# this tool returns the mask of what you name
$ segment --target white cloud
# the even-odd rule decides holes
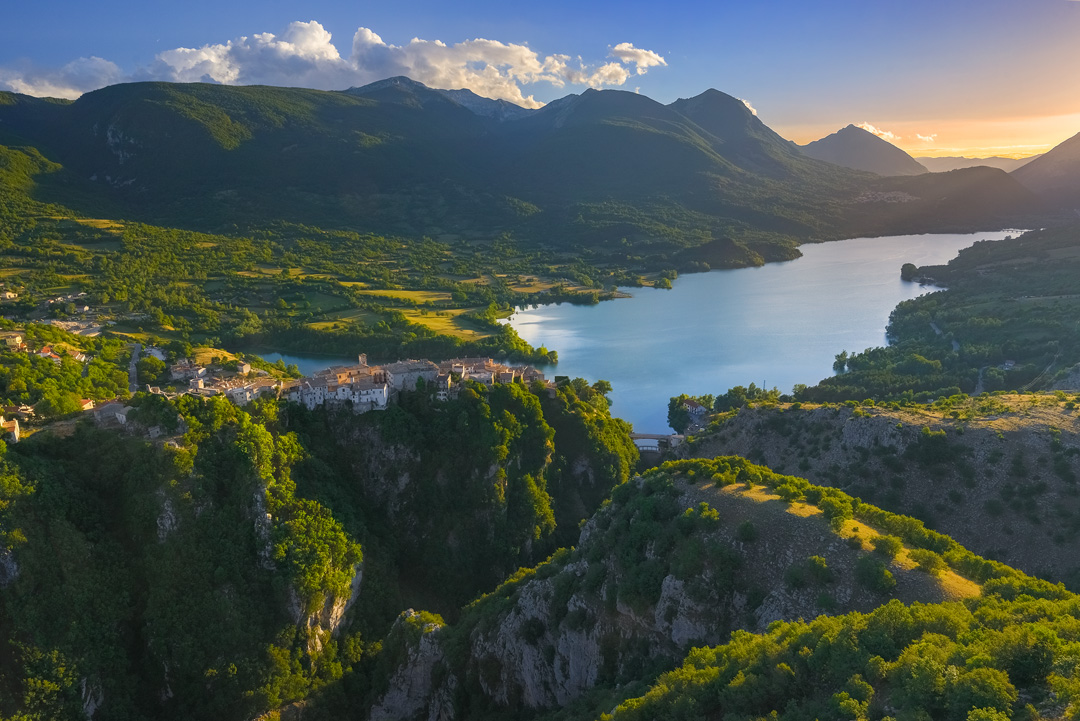
[[[758,116],[758,111],[753,106],[750,101],[745,99],[739,98],[739,99],[753,115]]]
[[[265,32],[196,48],[176,48],[159,53],[151,64],[127,76],[114,64],[99,58],[82,58],[56,71],[27,68],[0,68],[0,87],[28,94],[73,97],[102,86],[128,80],[160,80],[230,84],[260,84],[307,87],[322,89],[342,89],[402,74],[430,86],[440,88],[468,88],[482,96],[503,99],[531,108],[542,105],[533,96],[523,94],[522,86],[545,82],[559,88],[569,84],[595,87],[623,85],[633,74],[644,75],[649,68],[666,65],[666,60],[657,53],[625,43],[616,44],[609,54],[616,60],[593,67],[562,53],[542,56],[526,45],[479,38],[448,45],[440,41],[415,38],[403,45],[388,44],[371,29],[361,27],[354,34],[347,58],[342,56],[329,33],[319,22],[292,22],[280,36]]]
[[[125,77],[120,68],[112,62],[94,56],[79,58],[58,69],[45,70],[29,66],[10,68],[0,67],[0,89],[41,97],[55,97],[73,99],[86,92],[108,85],[124,81]]]
[[[878,128],[869,123],[864,122],[855,125],[881,138],[890,142],[896,141],[902,139],[902,136],[897,135],[889,131]]]
[[[634,63],[636,74],[641,75],[646,73],[648,68],[667,65],[664,58],[655,52],[634,47],[632,43],[625,42],[615,45],[610,54],[621,62],[626,63]]]
[[[932,143],[936,141],[937,134],[923,135],[916,132],[916,136],[918,140],[928,143]]]

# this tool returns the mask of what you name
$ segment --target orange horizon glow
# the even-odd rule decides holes
[[[893,134],[895,138],[884,138],[914,157],[948,157],[955,156],[972,158],[1002,157],[1019,159],[1044,153],[1080,132],[1080,113],[1073,114],[1011,118],[936,120],[868,120],[874,127]],[[816,125],[777,127],[777,132],[801,145],[817,140],[840,129]],[[865,119],[856,119],[852,123],[861,124]]]

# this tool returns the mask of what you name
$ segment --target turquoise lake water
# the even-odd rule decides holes
[[[594,306],[556,305],[517,310],[509,322],[528,343],[558,351],[559,364],[544,368],[549,378],[556,374],[612,382],[612,414],[631,422],[639,433],[670,432],[666,418],[668,398],[679,393],[719,395],[735,385],[756,385],[788,392],[799,382],[811,385],[832,374],[833,357],[842,350],[855,351],[886,344],[885,330],[891,310],[900,302],[935,289],[900,280],[900,266],[908,261],[916,265],[943,264],[978,240],[998,240],[1018,230],[954,235],[943,234],[854,239],[799,247],[804,257],[788,262],[680,276],[671,290],[628,288],[633,298],[604,302]]]
[[[286,366],[295,364],[303,375],[309,376],[320,370],[333,366],[354,365],[358,362],[358,357],[313,356],[283,354],[276,352],[264,352],[253,351],[270,363],[275,363],[278,359],[283,360]]]

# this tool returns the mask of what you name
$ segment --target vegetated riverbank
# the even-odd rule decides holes
[[[971,393],[1006,389],[1021,390],[1069,386],[1080,357],[1080,283],[1080,226],[1034,231],[1000,243],[977,243],[947,264],[917,268],[918,275],[949,287],[945,290],[901,303],[890,316],[889,334],[894,340],[893,344],[856,353],[843,353],[836,358],[836,374],[810,389],[803,400],[931,399],[960,392]]]

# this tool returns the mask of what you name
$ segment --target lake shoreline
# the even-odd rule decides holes
[[[754,266],[680,274],[670,290],[643,286],[616,288],[613,299],[638,298],[639,304],[553,302],[516,307],[510,316],[499,321],[509,325],[533,347],[546,346],[560,353],[556,364],[535,364],[550,377],[557,375],[611,381],[614,385],[612,414],[643,426],[650,432],[667,428],[666,418],[655,409],[661,405],[665,414],[667,398],[679,393],[718,394],[735,385],[755,383],[763,387],[779,387],[786,392],[794,382],[811,385],[832,374],[831,363],[836,353],[889,344],[885,331],[889,315],[899,302],[944,287],[899,280],[901,263],[911,260],[903,247],[920,248],[919,265],[944,263],[978,240],[996,240],[1024,232],[1016,228],[968,234],[924,234],[905,236],[878,236],[803,244],[800,258]],[[775,350],[762,358],[744,361],[728,386],[724,380],[705,387],[677,368],[699,339],[685,333],[687,326],[680,316],[708,318],[711,303],[726,303],[729,308],[746,308],[752,316],[755,306],[770,300],[755,295],[774,287],[797,283],[810,269],[805,260],[824,251],[827,255],[842,256],[847,244],[857,244],[863,259],[857,262],[884,263],[877,282],[891,284],[894,295],[886,308],[880,308],[873,326],[863,326],[865,346],[856,347],[824,326],[828,347],[816,349],[816,371],[808,371],[797,381],[791,381],[791,372],[776,374],[769,370],[769,356],[776,356]],[[643,314],[642,298],[678,298],[691,287],[715,285],[717,297],[707,294],[696,307],[684,308],[668,317],[647,317],[641,321],[661,337],[662,353],[651,357],[642,356],[640,345],[594,352],[608,353],[608,361],[588,366],[575,359],[581,344],[538,334],[534,323],[522,321],[536,317],[595,312],[633,317]],[[327,353],[289,353],[261,345],[244,348],[272,363],[280,359],[287,365],[296,364],[305,375],[330,366],[356,363],[355,355]],[[608,371],[631,358],[660,370],[649,378],[622,379]],[[750,297],[722,300],[725,283],[716,279],[758,278],[743,289]],[[653,409],[643,414],[626,398],[639,391],[651,396]],[[776,334],[785,317],[758,322],[757,335]],[[835,275],[828,275],[829,287],[852,272],[840,257]],[[586,342],[597,341],[604,348],[603,329],[589,335]],[[648,343],[652,334],[635,332],[643,345]],[[797,312],[801,303],[797,298],[787,314]],[[770,276],[792,275],[791,279],[777,281]],[[690,361],[702,365],[701,357]],[[796,345],[796,355],[805,352]]]
[[[638,304],[550,304],[516,308],[508,322],[529,345],[553,348],[559,352],[559,364],[538,367],[546,373],[612,382],[612,413],[651,433],[666,429],[666,400],[676,394],[717,395],[734,386],[754,384],[787,392],[796,384],[813,385],[833,374],[832,364],[837,353],[887,345],[886,329],[891,312],[902,301],[944,288],[900,280],[900,267],[907,261],[920,266],[947,263],[961,250],[981,240],[1000,240],[1025,231],[1010,228],[977,233],[866,237],[802,245],[802,258],[750,267],[683,274],[669,291],[649,287],[619,288],[638,299]]]

